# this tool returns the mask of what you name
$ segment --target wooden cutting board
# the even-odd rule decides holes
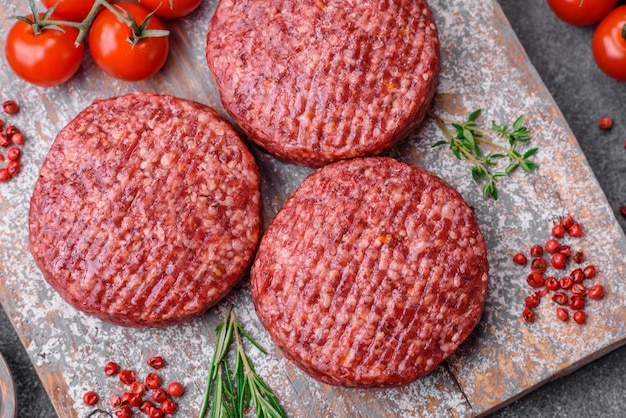
[[[576,141],[556,105],[531,64],[495,0],[430,0],[440,32],[442,65],[441,80],[430,117],[414,135],[391,150],[389,155],[410,163],[422,165],[457,188],[473,208],[488,242],[491,270],[488,297],[483,319],[472,335],[453,356],[427,376],[403,388],[359,390],[334,387],[314,381],[281,356],[258,321],[252,305],[246,278],[225,301],[196,321],[164,329],[128,329],[104,323],[72,309],[45,283],[28,252],[27,217],[30,196],[40,167],[57,132],[95,98],[113,96],[136,90],[167,93],[205,103],[221,110],[215,88],[204,58],[205,35],[216,1],[205,1],[190,17],[166,23],[171,33],[171,54],[163,71],[149,81],[134,83],[116,81],[103,74],[87,56],[78,75],[60,88],[36,88],[16,78],[3,58],[0,62],[1,100],[14,99],[22,106],[19,114],[8,119],[26,134],[22,171],[14,180],[0,185],[0,299],[31,358],[60,417],[85,417],[93,409],[82,404],[82,393],[93,389],[103,397],[98,406],[108,408],[108,396],[123,391],[118,380],[105,377],[101,367],[111,359],[146,376],[145,358],[161,354],[170,364],[160,372],[165,381],[180,380],[188,389],[179,403],[179,416],[193,417],[198,415],[215,338],[214,329],[230,302],[251,335],[270,351],[268,357],[251,352],[258,371],[277,394],[290,417],[345,416],[377,417],[436,416],[466,417],[487,414],[556,377],[567,373],[625,343],[626,308],[624,298],[626,270],[626,240]],[[537,310],[538,322],[529,325],[520,318],[524,297],[530,292],[525,282],[526,270],[511,263],[512,254],[548,239],[549,227],[555,219],[569,213],[583,224],[584,236],[572,245],[585,250],[588,261],[599,267],[598,281],[608,289],[604,301],[588,304],[588,325],[580,326],[571,321],[563,323],[554,319],[554,305],[544,300]],[[497,201],[482,199],[479,187],[471,181],[468,164],[457,161],[445,147],[430,148],[443,137],[432,114],[461,119],[476,107],[484,109],[479,123],[510,123],[522,113],[533,133],[533,145],[541,149],[535,158],[541,167],[531,175],[516,173],[499,185],[500,197]],[[311,170],[282,163],[255,148],[262,174],[266,225],[285,200]],[[4,39],[11,24],[9,16],[27,13],[27,1],[0,5],[0,39]]]

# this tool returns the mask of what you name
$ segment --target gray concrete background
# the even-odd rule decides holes
[[[596,67],[591,53],[590,42],[594,27],[579,28],[562,23],[552,14],[545,0],[498,0],[546,86],[555,99],[579,142],[622,227],[626,231],[626,219],[619,214],[619,207],[626,204],[626,150],[623,145],[626,140],[626,83],[609,79]],[[614,351],[569,375],[549,383],[491,416],[500,418],[517,417],[626,417],[626,347]],[[0,308],[0,352],[4,357],[14,378],[18,400],[19,418],[56,417],[54,411],[28,357],[3,310]],[[609,131],[601,131],[596,123],[601,116],[611,116],[615,126]]]

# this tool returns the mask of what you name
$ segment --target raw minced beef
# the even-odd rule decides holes
[[[488,277],[488,265],[486,244],[471,209],[458,192],[434,175],[420,168],[385,157],[370,157],[332,163],[311,174],[285,203],[264,234],[251,271],[251,290],[257,313],[275,343],[287,357],[312,376],[330,384],[358,387],[403,385],[431,371],[463,342],[479,321],[484,306]]]
[[[171,96],[138,92],[128,95],[97,101],[85,109],[58,134],[41,169],[31,200],[29,219],[30,248],[37,265],[50,285],[67,301],[78,309],[107,321],[128,326],[163,326],[188,320],[201,314],[223,297],[246,272],[258,244],[261,226],[260,178],[253,157],[231,126],[207,106]]]
[[[218,84],[223,105],[252,141],[281,159],[309,166],[318,167],[336,160],[382,153],[412,132],[424,118],[436,89],[439,70],[439,44],[435,21],[426,0],[373,1],[365,0],[329,0],[306,2],[291,0],[221,0],[209,25],[206,49],[207,62]]]

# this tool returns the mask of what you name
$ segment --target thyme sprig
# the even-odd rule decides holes
[[[245,331],[239,322],[231,306],[229,306],[223,321],[216,327],[217,341],[214,353],[211,361],[203,403],[200,411],[199,418],[204,418],[210,405],[209,418],[216,418],[242,418],[252,403],[255,410],[257,418],[286,418],[286,414],[270,388],[256,372],[244,349],[244,338],[261,352],[267,354],[265,350]],[[235,345],[235,364],[232,374],[228,366],[228,357],[229,349],[234,339]]]
[[[498,193],[496,185],[499,178],[510,176],[513,171],[520,167],[529,173],[538,166],[530,158],[537,153],[538,148],[532,148],[522,153],[517,149],[519,144],[527,144],[531,138],[530,130],[524,124],[524,115],[519,116],[513,123],[511,127],[507,125],[499,125],[493,122],[490,128],[480,128],[476,121],[481,112],[480,108],[470,113],[465,121],[460,122],[436,116],[437,123],[447,139],[436,142],[433,147],[447,145],[458,160],[465,159],[472,164],[471,173],[473,180],[478,183],[483,181],[482,193],[483,197],[490,197],[497,201]],[[498,162],[501,158],[509,160],[504,169],[498,169]],[[494,142],[493,138],[499,137],[505,139],[507,145]],[[481,146],[487,146],[493,150],[486,153],[482,151]]]

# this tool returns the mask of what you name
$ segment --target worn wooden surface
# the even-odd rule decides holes
[[[499,201],[483,200],[468,174],[468,166],[455,160],[446,149],[429,147],[442,137],[431,115],[409,140],[401,143],[389,155],[428,168],[459,189],[473,208],[488,241],[491,272],[487,304],[482,322],[457,353],[428,376],[408,386],[396,389],[358,390],[332,387],[316,382],[287,361],[275,349],[255,316],[245,279],[226,300],[202,318],[181,326],[151,330],[126,329],[104,323],[72,309],[43,281],[28,252],[27,233],[28,202],[40,166],[55,135],[75,115],[95,98],[117,95],[137,89],[172,94],[220,107],[204,57],[205,32],[216,1],[207,1],[189,17],[166,23],[172,31],[172,51],[164,70],[152,79],[141,83],[118,82],[106,76],[87,57],[78,75],[62,87],[46,89],[33,87],[15,78],[4,59],[0,63],[1,99],[13,98],[23,106],[20,114],[7,120],[24,130],[29,140],[24,148],[23,169],[16,179],[0,186],[0,300],[22,340],[60,417],[85,417],[91,410],[80,401],[85,390],[96,390],[104,398],[99,405],[106,408],[109,394],[122,392],[119,381],[105,377],[101,368],[109,359],[147,374],[146,357],[160,353],[170,362],[162,372],[164,380],[181,380],[188,390],[179,403],[179,416],[197,417],[214,340],[214,328],[230,302],[247,328],[269,351],[270,356],[252,355],[259,372],[277,393],[290,417],[348,416],[379,417],[401,416],[473,416],[486,414],[559,375],[567,373],[625,342],[626,305],[620,294],[625,290],[622,278],[626,276],[626,240],[564,119],[530,63],[495,0],[430,0],[438,24],[442,49],[442,74],[432,113],[461,118],[470,110],[484,108],[483,122],[511,120],[523,112],[533,132],[540,168],[531,176],[516,174],[501,185]],[[608,293],[602,302],[589,304],[587,326],[553,321],[553,305],[544,302],[538,309],[539,321],[529,326],[520,319],[524,296],[528,293],[524,270],[511,264],[511,254],[536,242],[544,242],[552,219],[569,212],[585,226],[584,237],[575,243],[599,269],[598,282],[605,284]],[[282,163],[255,149],[264,180],[265,223],[269,222],[287,196],[311,170]],[[0,39],[4,39],[11,23],[6,17],[27,12],[26,0],[0,6]]]

